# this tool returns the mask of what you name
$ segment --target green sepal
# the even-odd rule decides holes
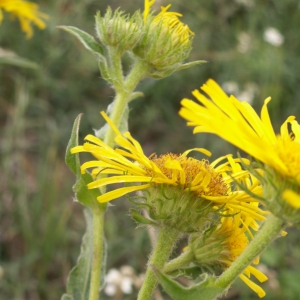
[[[93,53],[97,56],[102,60],[105,60],[103,47],[94,39],[94,37],[83,31],[73,26],[57,26],[57,28],[62,29],[70,33],[79,39],[79,40],[84,46],[87,49]]]
[[[140,214],[137,210],[133,209],[130,209],[130,214],[132,219],[138,223],[146,225],[153,225],[153,226],[157,225],[156,223]]]
[[[153,271],[164,289],[172,298],[174,300],[200,300],[198,299],[205,300],[212,300],[214,299],[225,291],[223,288],[217,287],[214,284],[216,279],[214,277],[210,277],[206,274],[202,274],[201,278],[202,280],[201,282],[191,287],[187,288],[184,287],[170,277],[166,275],[157,269],[153,265],[152,267]]]
[[[204,60],[197,60],[199,61],[188,62],[190,63],[185,63],[180,66],[176,68],[176,72],[177,71],[185,69],[192,67],[196,65],[198,65],[203,64],[208,62]]]
[[[152,72],[150,71],[148,75],[153,78],[156,79],[161,79],[169,76],[173,73],[177,71],[185,69],[198,65],[202,64],[207,63],[207,61],[201,60],[197,61],[195,61],[183,64],[181,64],[181,63],[174,66],[173,67],[162,70],[156,70]]]
[[[93,181],[93,177],[87,172],[81,175],[79,153],[71,154],[70,150],[74,147],[78,145],[78,137],[80,122],[82,115],[81,113],[75,120],[72,130],[70,139],[66,150],[65,161],[67,165],[76,176],[76,182],[73,188],[76,198],[80,203],[91,208],[93,208],[95,204],[99,205],[96,199],[100,194],[99,189],[88,189],[87,184]]]
[[[61,300],[85,300],[89,298],[90,280],[93,256],[93,216],[89,208],[84,209],[84,214],[87,224],[86,231],[82,239],[81,249],[80,254],[77,261],[77,265],[72,269],[69,275],[67,285],[67,293],[62,296]],[[106,265],[107,252],[105,239],[103,239],[104,243],[103,248],[103,255],[101,263],[101,277],[99,285],[99,289],[103,288],[104,284],[104,277]]]

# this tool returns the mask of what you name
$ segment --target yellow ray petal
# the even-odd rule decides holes
[[[149,184],[145,184],[145,185],[134,186],[130,187],[125,187],[114,190],[110,192],[108,192],[102,195],[97,197],[97,199],[100,203],[104,203],[121,197],[129,193],[140,190],[148,188],[152,185]]]

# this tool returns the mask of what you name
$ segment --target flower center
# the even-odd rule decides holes
[[[193,191],[199,195],[214,196],[222,196],[227,195],[228,187],[226,183],[223,180],[222,176],[218,173],[209,165],[208,161],[204,159],[200,161],[190,157],[170,153],[157,157],[155,156],[151,158],[152,162],[158,167],[163,174],[174,182],[174,185],[181,185],[185,189]],[[148,170],[150,176],[154,176],[153,171]]]

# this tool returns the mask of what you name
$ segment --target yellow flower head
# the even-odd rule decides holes
[[[154,17],[151,23],[152,27],[158,26],[161,22],[162,27],[173,35],[174,41],[178,36],[181,43],[185,44],[189,41],[190,37],[195,34],[190,30],[188,26],[180,21],[178,17],[182,17],[182,14],[175,12],[168,12],[168,9],[172,6],[170,4],[165,7],[161,7],[161,11],[158,15]],[[155,2],[155,0],[145,0],[145,7],[143,15],[145,24],[148,18],[151,11],[151,7]]]
[[[44,29],[46,26],[42,19],[47,19],[48,17],[47,15],[39,11],[38,10],[38,5],[34,3],[21,0],[0,0],[0,25],[3,19],[3,14],[2,9],[10,13],[13,17],[15,16],[19,19],[22,31],[26,33],[26,39],[31,38],[33,34],[33,31],[30,23],[34,23],[39,29]]]
[[[249,239],[253,237],[249,227],[256,231],[259,229],[259,226],[253,218],[248,216],[245,219],[241,214],[237,214],[233,217],[227,216],[222,218],[220,223],[216,229],[211,231],[208,235],[194,235],[189,242],[189,248],[193,253],[197,264],[210,266],[217,265],[221,266],[222,269],[226,269],[242,254],[249,243]],[[260,298],[265,296],[264,290],[252,281],[249,277],[252,275],[261,282],[267,281],[267,277],[251,265],[246,267],[242,274],[239,277],[253,290],[257,293]],[[259,258],[256,258],[252,264],[259,264]],[[250,205],[258,205],[253,203]]]
[[[300,187],[300,126],[294,116],[290,116],[282,125],[280,131],[280,135],[276,135],[272,126],[268,112],[267,105],[271,98],[266,99],[261,111],[261,118],[247,102],[241,102],[233,96],[228,97],[218,84],[212,80],[208,80],[201,88],[210,98],[208,98],[197,90],[193,91],[193,94],[202,105],[200,105],[189,99],[182,99],[183,108],[178,113],[184,118],[188,120],[188,125],[195,126],[194,133],[205,132],[214,133],[257,159],[273,170],[283,178],[290,180]],[[300,197],[298,191],[287,189],[282,193],[282,197],[294,208],[300,208]]]
[[[97,198],[100,203],[111,201],[135,191],[141,191],[151,189],[146,205],[150,208],[154,219],[160,217],[171,218],[173,223],[176,214],[177,224],[183,211],[189,211],[189,221],[194,220],[198,225],[191,225],[189,229],[200,226],[197,222],[203,223],[205,218],[199,221],[199,214],[204,207],[208,207],[208,213],[219,213],[224,210],[233,214],[239,212],[245,216],[250,216],[261,221],[265,219],[262,210],[250,204],[258,202],[243,191],[232,185],[235,180],[239,181],[255,194],[261,194],[261,187],[258,181],[247,172],[242,170],[238,159],[234,159],[230,156],[222,157],[209,164],[207,160],[198,160],[186,156],[192,151],[196,151],[211,155],[207,150],[199,148],[188,150],[180,155],[171,154],[149,157],[145,156],[141,146],[127,131],[122,135],[108,117],[102,111],[102,115],[115,131],[116,135],[115,141],[121,148],[113,149],[96,137],[91,135],[86,136],[84,145],[75,147],[71,151],[71,153],[88,152],[98,159],[87,162],[80,167],[83,173],[89,168],[93,168],[92,174],[96,180],[88,184],[89,189],[97,188],[116,183],[125,183],[125,187],[121,187],[103,194]],[[100,174],[112,175],[110,177],[100,178]],[[172,201],[163,200],[161,199],[172,199]],[[228,161],[219,164],[226,159]]]
[[[144,34],[140,42],[134,50],[134,54],[141,58],[148,63],[153,77],[158,78],[166,77],[171,73],[177,70],[182,63],[188,56],[191,50],[192,39],[194,34],[187,25],[180,21],[181,13],[173,12],[168,11],[171,5],[165,7],[161,7],[161,12],[155,15],[151,9],[151,7],[155,2],[155,0],[145,0],[145,9],[143,13],[144,25]]]

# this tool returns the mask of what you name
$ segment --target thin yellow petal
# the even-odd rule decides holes
[[[245,276],[245,275],[242,274],[238,276],[244,281],[245,285],[246,284],[255,292],[256,292],[259,297],[262,298],[266,295],[265,291],[260,287]]]
[[[282,198],[289,204],[293,207],[297,209],[299,209],[300,207],[300,195],[289,189],[286,189],[282,194]]]
[[[152,185],[149,184],[145,184],[145,185],[134,186],[130,187],[126,187],[111,191],[112,192],[108,192],[102,195],[97,197],[97,199],[100,203],[104,203],[121,197],[129,193],[140,190],[148,188]]]

